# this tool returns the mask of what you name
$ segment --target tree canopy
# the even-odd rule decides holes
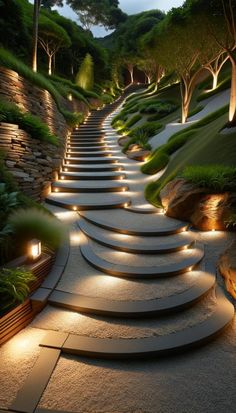
[[[107,28],[111,29],[115,28],[122,22],[126,20],[126,15],[119,7],[119,1],[115,0],[99,0],[99,6],[97,0],[67,0],[67,2],[78,15],[81,22],[85,29],[90,30],[92,25],[101,25]]]

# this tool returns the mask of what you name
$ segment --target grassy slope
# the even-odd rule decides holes
[[[188,142],[185,146],[176,153],[171,160],[165,172],[159,180],[147,186],[146,191],[146,197],[153,204],[158,205],[158,194],[161,187],[162,187],[175,176],[188,166],[201,165],[217,165],[215,164],[230,166],[235,166],[236,162],[236,132],[227,135],[219,133],[220,129],[225,125],[228,119],[228,115],[225,114],[204,127],[200,128],[192,140]]]

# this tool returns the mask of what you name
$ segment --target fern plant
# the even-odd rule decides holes
[[[3,312],[10,307],[18,303],[22,303],[27,297],[30,291],[29,284],[35,280],[35,276],[29,271],[23,268],[12,268],[14,269],[3,268],[0,272],[0,294],[1,302],[0,306],[1,312]]]

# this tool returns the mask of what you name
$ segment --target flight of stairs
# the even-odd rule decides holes
[[[63,352],[101,358],[133,358],[167,354],[177,351],[181,351],[209,340],[221,332],[231,321],[234,315],[234,308],[216,284],[215,269],[204,261],[204,247],[196,241],[187,223],[168,218],[160,209],[153,213],[142,211],[132,211],[132,196],[129,196],[129,188],[124,182],[126,174],[120,158],[120,153],[115,144],[116,138],[114,133],[106,132],[102,124],[106,117],[120,105],[125,96],[132,92],[132,87],[127,89],[125,95],[117,101],[101,110],[92,112],[84,125],[74,130],[68,140],[65,157],[58,180],[52,184],[52,192],[47,198],[46,202],[74,211],[78,211],[77,228],[81,240],[79,258],[84,262],[83,266],[78,266],[78,272],[83,278],[83,272],[90,271],[97,278],[105,275],[121,279],[132,280],[134,287],[145,288],[154,281],[162,286],[165,281],[165,293],[153,298],[113,299],[112,290],[109,298],[91,296],[65,291],[59,287],[52,292],[48,303],[54,307],[80,313],[106,317],[110,320],[139,320],[154,319],[157,324],[175,317],[191,318],[191,310],[209,297],[214,303],[210,311],[194,323],[189,320],[183,328],[176,328],[163,335],[153,334],[149,336],[126,339],[122,337],[106,338],[70,333],[60,347]],[[44,339],[43,345],[50,346],[50,335]],[[175,284],[183,279],[183,287],[174,288]]]

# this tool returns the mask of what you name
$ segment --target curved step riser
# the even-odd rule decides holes
[[[98,219],[92,215],[84,214],[82,212],[81,216],[87,221],[98,227],[103,228],[110,231],[126,235],[149,236],[162,236],[178,234],[184,232],[188,231],[189,224],[184,223],[179,221],[177,222],[173,219],[173,225],[165,228],[162,223],[162,227],[158,224],[154,225],[147,230],[142,227],[139,229],[135,229],[123,227],[118,226],[115,221],[115,217],[112,223],[107,222],[103,219]],[[131,206],[128,206],[126,210],[121,212],[125,213],[133,214],[137,215],[137,212],[129,212]],[[143,220],[143,213],[140,219]]]
[[[50,333],[44,338],[40,345],[47,347],[52,347],[60,349],[64,353],[77,355],[94,358],[119,360],[120,359],[143,359],[149,357],[169,356],[169,355],[186,351],[208,342],[216,337],[230,325],[234,316],[234,307],[218,289],[217,294],[217,300],[213,314],[199,324],[187,328],[164,336],[153,336],[145,338],[129,339],[115,339],[111,338],[105,339],[69,334],[66,340],[63,344],[55,345],[55,331],[51,339]]]
[[[79,176],[73,175],[67,176],[62,173],[59,175],[59,179],[61,179],[65,181],[73,179],[72,180],[91,181],[95,181],[100,180],[105,181],[103,180],[114,181],[121,181],[127,177],[124,175],[116,175],[118,176],[111,175],[99,176],[95,174],[91,176]]]
[[[157,247],[155,249],[154,247],[147,249],[149,248],[135,248],[131,246],[127,246],[127,247],[120,245],[116,244],[116,245],[113,244],[107,240],[96,237],[90,232],[86,231],[86,229],[79,222],[79,227],[84,234],[92,240],[93,240],[101,245],[108,247],[117,251],[118,251],[137,254],[151,254],[149,255],[158,254],[166,254],[174,252],[177,252],[192,248],[194,246],[195,242],[196,241],[193,241],[189,243],[184,246],[183,245],[174,247],[169,247],[163,248],[161,249]]]
[[[104,145],[102,146],[89,147],[87,146],[84,147],[82,146],[68,147],[67,149],[67,153],[70,154],[76,153],[81,152],[79,153],[90,152],[105,151],[109,151],[109,147]]]
[[[53,199],[47,198],[44,200],[49,204],[61,207],[62,208],[73,211],[79,211],[94,210],[98,210],[115,209],[124,208],[127,203],[127,199],[119,203],[114,203],[99,205],[100,204],[86,205],[80,205],[78,204],[70,205],[62,201],[58,201]]]
[[[117,163],[117,160],[113,159],[110,159],[109,157],[106,159],[101,159],[97,158],[95,159],[91,159],[89,160],[85,158],[81,159],[73,159],[73,157],[70,161],[70,159],[66,160],[64,165],[63,166],[63,167],[67,167],[71,164],[75,165],[86,164],[88,165],[93,164],[91,165],[98,164],[113,164]]]
[[[90,156],[95,157],[112,157],[112,154],[110,152],[106,152],[100,151],[102,152],[98,153],[91,151],[91,153],[87,151],[85,153],[78,150],[79,151],[74,151],[66,152],[66,158],[68,158],[73,157],[71,158],[78,157],[86,157]]]
[[[80,188],[64,187],[64,188],[54,185],[52,187],[52,192],[61,193],[117,193],[124,192],[128,190],[128,187],[124,186],[125,187],[114,187],[108,188],[110,187],[104,188]]]
[[[81,142],[77,143],[71,143],[67,145],[67,148],[72,148],[70,149],[77,148],[82,148],[80,149],[87,148],[98,148],[96,147],[102,148],[107,146],[105,145],[104,147],[104,142],[87,142],[89,143],[84,142],[85,143]]]
[[[105,136],[105,133],[100,130],[99,130],[95,133],[96,132],[82,131],[78,133],[72,133],[69,139],[74,139],[83,137],[87,137],[91,136],[93,138],[100,138]]]
[[[215,285],[215,277],[214,273],[204,273],[200,282],[189,290],[172,296],[144,301],[125,301],[119,302],[101,298],[87,297],[56,290],[52,294],[49,300],[49,304],[60,308],[64,308],[71,311],[87,314],[92,314],[100,316],[122,318],[151,318],[164,315],[167,315],[188,309],[208,295]]]
[[[82,249],[81,252],[84,258],[91,266],[100,271],[106,274],[114,277],[131,279],[140,280],[155,279],[160,278],[173,277],[187,273],[193,271],[194,269],[198,264],[190,266],[192,267],[190,268],[187,267],[177,271],[171,271],[167,273],[161,273],[157,271],[156,273],[148,274],[147,275],[145,271],[142,273],[137,274],[120,271],[117,270],[107,269],[105,267],[98,265],[94,262],[91,261],[88,257],[83,254]]]
[[[68,144],[74,144],[87,143],[85,142],[92,143],[103,143],[104,145],[104,137],[102,136],[97,137],[93,137],[90,135],[86,136],[83,136],[72,138],[69,140],[68,139]]]
[[[118,166],[112,166],[112,164],[108,164],[107,167],[105,164],[104,167],[95,168],[91,166],[92,167],[85,167],[83,168],[76,165],[72,166],[68,165],[65,165],[62,167],[64,172],[106,172],[113,171],[111,172],[118,171],[116,172],[124,170],[123,169],[122,167]]]

